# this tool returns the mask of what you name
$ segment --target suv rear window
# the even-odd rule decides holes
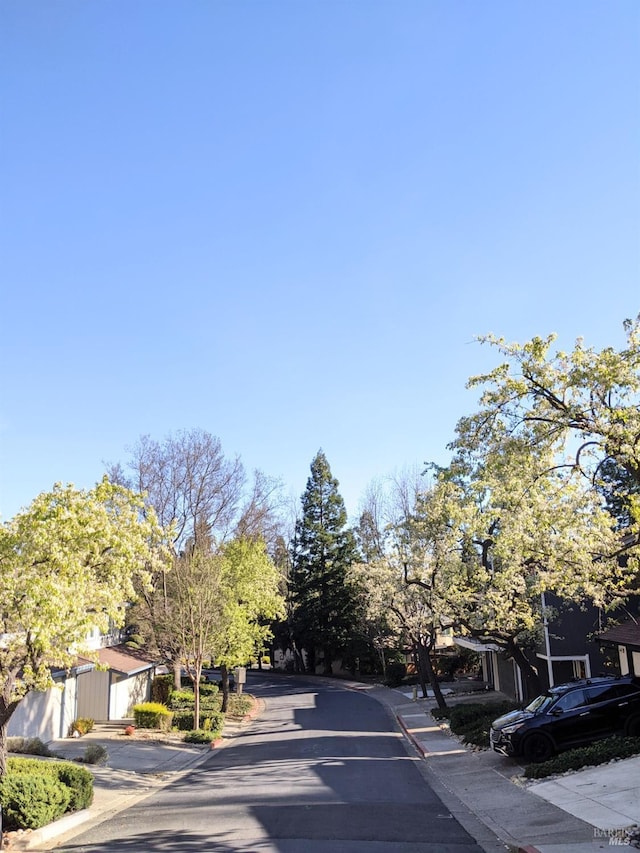
[[[571,691],[560,698],[553,708],[556,709],[566,711],[585,705],[587,702],[584,689],[577,689]]]

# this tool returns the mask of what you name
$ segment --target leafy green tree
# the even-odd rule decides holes
[[[447,535],[447,528],[435,523],[433,497],[417,473],[407,473],[393,480],[391,491],[383,495],[369,493],[367,507],[361,518],[358,528],[364,562],[354,567],[354,575],[364,596],[367,622],[376,629],[377,645],[388,644],[395,637],[394,645],[411,649],[415,657],[422,690],[425,697],[428,681],[440,707],[445,708],[446,704],[432,664],[436,643],[443,629],[450,627],[451,622],[443,591],[447,584],[447,564],[441,551],[440,538]]]
[[[166,576],[167,592],[167,603],[162,634],[166,638],[173,637],[172,646],[181,650],[180,660],[193,684],[194,694],[194,730],[199,729],[200,713],[200,685],[204,663],[209,658],[218,639],[220,626],[224,619],[224,609],[222,589],[223,563],[221,555],[194,547],[174,559],[172,571]]]
[[[454,447],[458,460],[468,466],[484,454],[497,434],[505,433],[520,438],[532,448],[548,448],[554,466],[562,465],[573,480],[582,480],[582,486],[603,494],[615,514],[624,513],[626,528],[617,545],[627,552],[628,594],[638,590],[640,525],[640,317],[625,321],[626,345],[618,351],[609,346],[598,352],[578,340],[572,352],[551,351],[556,336],[536,337],[522,345],[489,335],[480,340],[497,348],[506,360],[491,372],[470,379],[470,387],[483,387],[479,411],[459,422]]]
[[[347,516],[343,500],[338,491],[338,481],[332,476],[329,464],[323,452],[319,451],[312,462],[310,475],[302,500],[302,517],[298,520],[292,545],[292,565],[290,581],[293,632],[297,646],[307,652],[309,669],[314,672],[317,652],[322,654],[325,674],[332,674],[334,660],[346,650],[352,632],[357,601],[355,593],[348,580],[348,569],[358,558],[357,547],[353,533],[347,526]]]
[[[52,687],[51,667],[70,668],[94,627],[107,633],[110,624],[123,625],[126,604],[134,598],[136,581],[144,585],[167,557],[162,531],[153,512],[144,512],[143,498],[122,487],[114,485],[105,479],[93,489],[85,491],[57,484],[52,491],[39,495],[29,506],[0,528],[0,777],[6,772],[6,731],[9,720],[21,700],[30,691]]]
[[[543,607],[543,594],[548,591],[573,602],[592,601],[601,605],[610,597],[615,595],[622,579],[618,561],[599,557],[615,549],[614,519],[599,503],[561,468],[553,468],[550,456],[530,453],[530,449],[509,437],[500,453],[490,453],[467,481],[458,472],[443,471],[435,490],[436,507],[424,505],[424,522],[439,527],[447,556],[446,583],[442,589],[449,615],[459,632],[496,645],[517,663],[524,677],[526,695],[540,693],[540,681],[535,663],[530,654],[540,639],[545,617],[553,615]]]
[[[640,539],[640,320],[624,322],[628,344],[619,352],[610,347],[598,352],[577,341],[572,352],[551,352],[554,336],[535,338],[521,346],[490,335],[480,340],[497,348],[506,360],[491,372],[470,379],[470,387],[484,387],[478,411],[458,422],[452,466],[440,475],[440,488],[448,491],[449,529],[458,541],[458,571],[453,573],[447,598],[452,615],[467,634],[496,643],[518,662],[531,693],[538,689],[537,671],[525,652],[536,644],[544,620],[543,595],[547,590],[564,599],[577,602],[590,601],[601,607],[613,607],[638,590]]]
[[[212,646],[215,659],[220,666],[223,676],[223,701],[222,710],[226,711],[228,699],[228,671],[231,666],[244,665],[255,655],[261,655],[271,635],[271,622],[283,617],[285,612],[284,599],[281,593],[281,573],[269,556],[264,542],[256,539],[238,538],[227,543],[221,552],[219,593],[221,612]]]

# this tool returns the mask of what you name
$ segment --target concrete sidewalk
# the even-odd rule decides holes
[[[430,710],[435,704],[432,699],[411,701],[411,696],[382,688],[371,688],[371,694],[392,708],[400,724],[424,758],[428,769],[446,790],[459,800],[512,850],[524,853],[585,853],[614,846],[629,846],[627,831],[640,823],[640,757],[623,760],[603,767],[587,769],[546,781],[527,783],[521,775],[521,769],[514,761],[491,751],[475,751],[466,748],[431,717]],[[476,701],[477,697],[469,696],[468,701]]]

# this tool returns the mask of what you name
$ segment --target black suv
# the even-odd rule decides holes
[[[629,676],[616,677],[602,677],[575,681],[553,687],[533,701],[522,710],[511,711],[492,722],[490,740],[493,750],[508,756],[521,756],[528,762],[543,761],[562,750],[586,744],[614,734],[640,736],[640,678]]]

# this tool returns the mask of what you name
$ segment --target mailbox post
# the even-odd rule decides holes
[[[246,667],[236,667],[234,671],[236,686],[236,692],[240,695],[243,691],[243,687],[246,682]]]

